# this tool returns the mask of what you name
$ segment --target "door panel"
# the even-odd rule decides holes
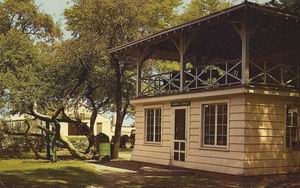
[[[186,110],[184,109],[176,109],[175,112],[175,140],[185,140],[185,132],[186,116]]]
[[[173,160],[182,162],[185,161],[186,154],[185,149],[186,151],[186,109],[175,109],[175,113],[174,135],[174,141],[173,156]]]

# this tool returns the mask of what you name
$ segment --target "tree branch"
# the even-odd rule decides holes
[[[29,122],[27,121],[29,120],[26,120],[24,121],[27,126],[27,128],[25,132],[25,139],[30,148],[33,152],[34,153],[36,158],[39,159],[46,159],[46,157],[41,156],[37,150],[36,149],[31,142],[31,140],[29,138],[30,134],[29,131],[31,127]]]

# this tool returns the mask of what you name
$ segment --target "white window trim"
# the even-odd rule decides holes
[[[299,123],[300,123],[299,110],[300,110],[298,105],[290,104],[286,104],[284,107],[284,140],[283,145],[285,150],[290,152],[295,151],[292,147],[288,147],[286,144],[286,141],[287,137],[286,139],[287,127],[287,110],[288,106],[292,107],[297,109],[298,113],[297,122],[297,127],[299,127],[300,126]]]
[[[152,105],[150,106],[144,107],[143,113],[144,115],[144,142],[145,144],[154,145],[162,145],[163,135],[163,131],[162,133],[163,129],[163,105]],[[150,110],[152,109],[160,109],[161,111],[161,137],[160,142],[151,141],[147,141],[147,119],[146,110]],[[154,129],[154,138],[155,136],[155,127]],[[154,118],[155,120],[155,117]],[[154,139],[155,141],[155,138]]]
[[[200,142],[200,149],[207,150],[216,150],[227,151],[229,150],[229,146],[230,128],[229,130],[230,124],[229,125],[230,119],[230,100],[228,99],[224,100],[218,100],[202,101],[200,104]],[[215,104],[215,105],[220,104],[227,104],[227,144],[226,146],[214,145],[208,145],[204,144],[204,122],[203,113],[204,115],[203,109],[203,105],[207,105],[206,104],[210,105]],[[216,134],[217,129],[215,129],[215,134]],[[215,136],[215,139],[218,138]],[[216,139],[215,141],[215,145],[216,143]],[[214,117],[217,118],[217,117],[218,116]]]

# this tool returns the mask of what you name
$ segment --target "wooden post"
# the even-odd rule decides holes
[[[137,55],[137,61],[136,59],[137,66],[137,70],[136,87],[136,96],[140,96],[141,94],[141,83],[142,69],[144,62],[150,57],[153,52],[153,50],[147,49],[140,49],[140,50]]]
[[[300,88],[300,68],[298,65],[297,67],[297,71],[296,75],[297,83],[297,88]]]
[[[249,72],[250,54],[250,39],[249,30],[245,16],[243,16],[241,22],[241,31],[242,49],[242,84],[248,84],[249,82]]]
[[[179,48],[180,62],[180,90],[181,92],[184,91],[185,85],[185,77],[184,73],[185,67],[184,57],[185,51],[185,40],[184,35],[185,34],[181,33],[180,38]]]
[[[178,50],[179,54],[180,74],[180,91],[184,91],[185,87],[185,76],[184,72],[186,67],[186,63],[184,62],[184,58],[185,54],[190,42],[191,42],[191,36],[190,38],[189,36],[187,41],[184,33],[181,33],[180,36],[179,40],[179,44],[174,40],[172,38],[172,41],[177,50]]]
[[[264,63],[264,68],[263,66],[264,76],[264,84],[267,84],[267,66],[265,61]]]
[[[137,63],[136,61],[137,65],[137,72],[136,87],[136,96],[138,97],[141,93],[141,63],[142,65],[141,61],[141,57],[140,53],[137,57]]]

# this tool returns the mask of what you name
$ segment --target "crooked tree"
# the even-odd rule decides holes
[[[120,142],[121,126],[122,128],[123,121],[130,108],[129,100],[134,94],[135,89],[134,72],[134,65],[131,60],[124,57],[111,56],[107,53],[108,49],[112,48],[140,37],[170,26],[173,19],[176,15],[174,9],[180,4],[180,0],[166,0],[164,1],[156,0],[76,0],[71,8],[65,11],[65,15],[67,20],[68,29],[73,32],[74,38],[85,38],[87,42],[97,40],[105,46],[104,50],[108,57],[106,62],[98,62],[102,65],[106,64],[112,72],[112,104],[111,108],[116,114],[116,126],[114,139],[113,158],[118,158],[118,154]]]

